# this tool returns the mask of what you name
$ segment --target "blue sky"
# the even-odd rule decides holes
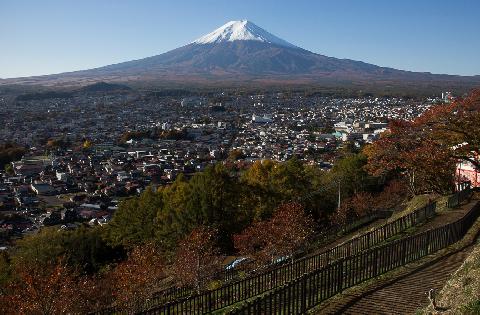
[[[186,44],[231,20],[248,19],[272,33],[296,45],[317,53],[340,58],[347,58],[405,70],[467,75],[480,75],[480,1],[476,0],[315,0],[236,0],[232,1],[198,0],[149,1],[141,0],[0,0],[0,78],[47,74],[84,69],[155,55]]]

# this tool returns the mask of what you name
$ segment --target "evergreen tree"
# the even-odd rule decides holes
[[[153,190],[152,188],[147,188],[139,197],[135,197],[125,201],[120,204],[119,208],[115,213],[107,228],[107,237],[113,245],[121,245],[129,247],[143,243],[154,238],[157,224],[156,220],[158,212],[162,209],[163,203],[162,194]]]

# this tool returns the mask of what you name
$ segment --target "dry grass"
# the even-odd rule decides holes
[[[402,204],[402,208],[404,208],[400,211],[395,211],[392,216],[388,219],[388,222],[391,222],[403,216],[407,215],[412,212],[425,206],[430,202],[435,201],[441,201],[439,200],[444,198],[434,194],[423,194],[425,195],[420,195],[413,197],[413,198],[406,201]]]
[[[345,242],[353,238],[374,230],[386,224],[394,221],[413,212],[414,211],[421,208],[425,206],[430,202],[437,201],[439,205],[444,205],[449,196],[440,196],[432,194],[426,194],[422,195],[419,195],[405,201],[399,206],[400,210],[395,211],[389,218],[383,221],[376,222],[364,228],[359,230],[351,235]],[[438,206],[436,212],[442,212],[447,208]]]
[[[461,266],[451,277],[447,282],[442,290],[438,294],[436,298],[437,310],[434,310],[432,305],[421,311],[420,314],[443,314],[447,315],[460,314],[480,314],[480,245],[476,245],[471,253]]]

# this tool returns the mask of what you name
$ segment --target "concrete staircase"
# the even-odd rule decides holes
[[[417,310],[425,307],[428,303],[427,292],[432,288],[438,291],[442,288],[452,273],[458,269],[471,251],[472,247],[470,246],[463,250],[443,258],[432,265],[426,267],[370,294],[364,296],[349,306],[337,309],[336,314],[370,314],[368,315],[379,314],[391,315],[396,314],[415,314]]]

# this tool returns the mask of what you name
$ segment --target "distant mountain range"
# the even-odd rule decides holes
[[[193,84],[320,84],[331,86],[340,85],[385,85],[424,86],[444,88],[463,86],[467,88],[480,85],[480,76],[459,76],[406,71],[378,66],[358,61],[328,57],[305,50],[273,35],[251,22],[244,20],[230,22],[187,45],[156,56],[115,64],[93,69],[52,75],[0,80],[0,84],[34,84],[59,86],[82,85],[103,81],[152,86],[169,83],[186,85]]]

